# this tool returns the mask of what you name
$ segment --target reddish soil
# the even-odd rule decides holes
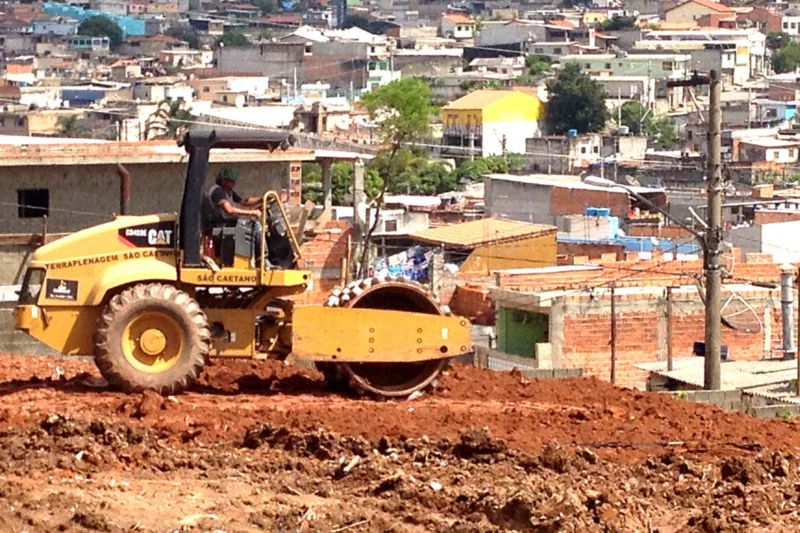
[[[529,380],[515,373],[497,373],[458,366],[446,372],[435,390],[411,401],[379,401],[330,393],[315,371],[273,362],[227,361],[210,364],[201,382],[190,392],[167,399],[152,393],[128,395],[108,390],[89,361],[3,355],[0,364],[0,531],[540,531],[795,531],[800,519],[800,428],[795,421],[760,420],[665,395],[620,389],[594,379],[555,381]]]

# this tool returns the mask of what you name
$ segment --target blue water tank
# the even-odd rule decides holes
[[[567,132],[567,137],[576,137],[578,132],[577,133],[577,129],[569,129]]]

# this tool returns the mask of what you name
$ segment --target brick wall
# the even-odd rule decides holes
[[[573,257],[578,256],[585,256],[589,260],[608,260],[609,254],[613,254],[616,260],[620,260],[624,259],[624,245],[620,245],[604,243],[582,242],[557,242],[557,253],[559,257],[559,264],[574,264]]]
[[[627,235],[632,236],[653,236],[666,239],[691,238],[692,236],[687,230],[679,226],[660,226],[634,225],[627,228]]]
[[[754,224],[763,224],[785,222],[800,220],[800,212],[796,211],[782,211],[760,210],[762,211],[755,211]]]
[[[586,207],[610,207],[611,215],[621,217],[626,216],[630,208],[630,203],[627,193],[621,193],[614,191],[600,191],[581,189],[572,189],[561,187],[553,187],[551,191],[551,199],[550,203],[552,215],[584,214]]]
[[[585,375],[593,375],[605,380],[611,380],[611,314],[610,295],[607,291],[590,297],[585,294],[569,295],[555,303],[562,318],[560,330],[550,334],[554,352],[558,352],[560,366],[564,368],[583,368]],[[647,372],[636,368],[637,364],[655,361],[666,361],[667,345],[666,297],[662,294],[617,294],[615,303],[617,328],[616,345],[616,384],[623,386],[641,386],[647,378]],[[749,335],[723,326],[722,343],[728,346],[729,357],[736,360],[753,360],[782,355],[778,349],[781,342],[781,320],[779,290],[756,289],[743,295],[753,307],[764,325],[759,333]],[[672,321],[673,327],[672,344],[674,359],[693,357],[693,342],[704,340],[704,307],[693,288],[687,287],[674,292]]]

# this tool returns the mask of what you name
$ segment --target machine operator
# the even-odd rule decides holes
[[[235,224],[244,228],[247,240],[251,245],[251,258],[256,262],[260,256],[260,248],[262,227],[260,221],[261,211],[256,207],[262,203],[262,198],[258,196],[243,198],[234,190],[239,176],[238,172],[235,168],[224,167],[217,174],[214,186],[209,189],[206,196],[207,202],[204,217],[204,226],[209,229],[214,227]]]

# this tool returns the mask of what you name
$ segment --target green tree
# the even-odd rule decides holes
[[[644,129],[644,122],[649,116],[649,112],[640,102],[630,101],[624,103],[617,111],[620,118],[620,125],[628,127],[631,134],[640,135]]]
[[[766,39],[766,43],[767,47],[771,50],[777,50],[786,47],[791,41],[791,37],[787,33],[779,31],[778,33],[773,31],[768,34]]]
[[[772,65],[775,72],[778,73],[795,72],[800,64],[800,43],[791,42],[782,48],[774,52],[772,58]]]
[[[535,54],[531,54],[526,57],[526,66],[529,75],[535,78],[540,78],[548,72],[551,66],[551,59],[547,56]]]
[[[224,32],[217,42],[217,45],[232,46],[245,46],[249,44],[249,40],[242,30],[238,29],[224,31]]]
[[[576,129],[579,133],[599,131],[603,128],[608,117],[608,112],[605,106],[606,95],[602,86],[583,73],[580,66],[576,63],[568,63],[555,77],[547,82],[549,97],[546,114],[548,123],[555,133],[562,134],[571,129]]]
[[[78,26],[78,34],[86,36],[107,36],[111,47],[117,47],[122,43],[123,37],[123,31],[115,22],[108,17],[103,15],[96,15],[86,19]]]
[[[653,119],[646,120],[645,130],[645,134],[650,140],[664,148],[670,148],[677,144],[679,140],[677,129],[674,121],[669,117],[661,117]]]
[[[633,29],[637,27],[637,17],[633,16],[626,16],[614,15],[613,17],[597,24],[597,29],[604,31],[617,31],[629,29]]]
[[[277,0],[253,0],[251,3],[260,9],[262,15],[266,15],[274,13],[279,11],[279,5]]]
[[[78,137],[82,133],[79,128],[78,115],[70,115],[68,116],[63,116],[58,118],[57,122],[58,136],[67,137]]]
[[[499,173],[519,173],[524,168],[524,158],[522,154],[507,154],[503,156],[492,156],[477,158],[465,161],[457,168],[455,174],[458,180],[481,181],[486,174]]]
[[[334,205],[343,205],[346,201],[345,197],[351,191],[353,176],[353,166],[350,162],[341,161],[331,164],[331,171],[332,199]],[[305,163],[302,168],[303,182],[303,201],[311,200],[316,203],[322,202],[323,196],[322,171],[320,163]]]
[[[394,176],[387,186],[387,192],[403,194],[421,194],[432,195],[454,190],[456,186],[456,175],[444,162],[430,161],[427,154],[405,148],[400,148],[391,159],[389,151],[380,152],[368,165],[368,171],[373,172],[376,177],[385,176]]]
[[[369,92],[361,100],[372,119],[376,121],[380,129],[382,140],[386,147],[379,156],[385,158],[384,172],[380,176],[380,189],[373,199],[376,209],[376,217],[365,234],[360,261],[360,272],[366,272],[368,258],[368,244],[378,224],[385,194],[390,185],[400,173],[401,168],[394,163],[399,151],[404,145],[413,143],[428,135],[430,128],[430,120],[436,109],[431,102],[431,92],[428,83],[418,78],[401,78]]]
[[[627,126],[632,134],[637,135],[643,134],[652,142],[665,148],[669,148],[673,146],[678,142],[679,138],[674,121],[668,117],[663,117],[655,118],[641,103],[631,101],[624,104],[619,108],[618,113],[621,120],[621,125]]]

